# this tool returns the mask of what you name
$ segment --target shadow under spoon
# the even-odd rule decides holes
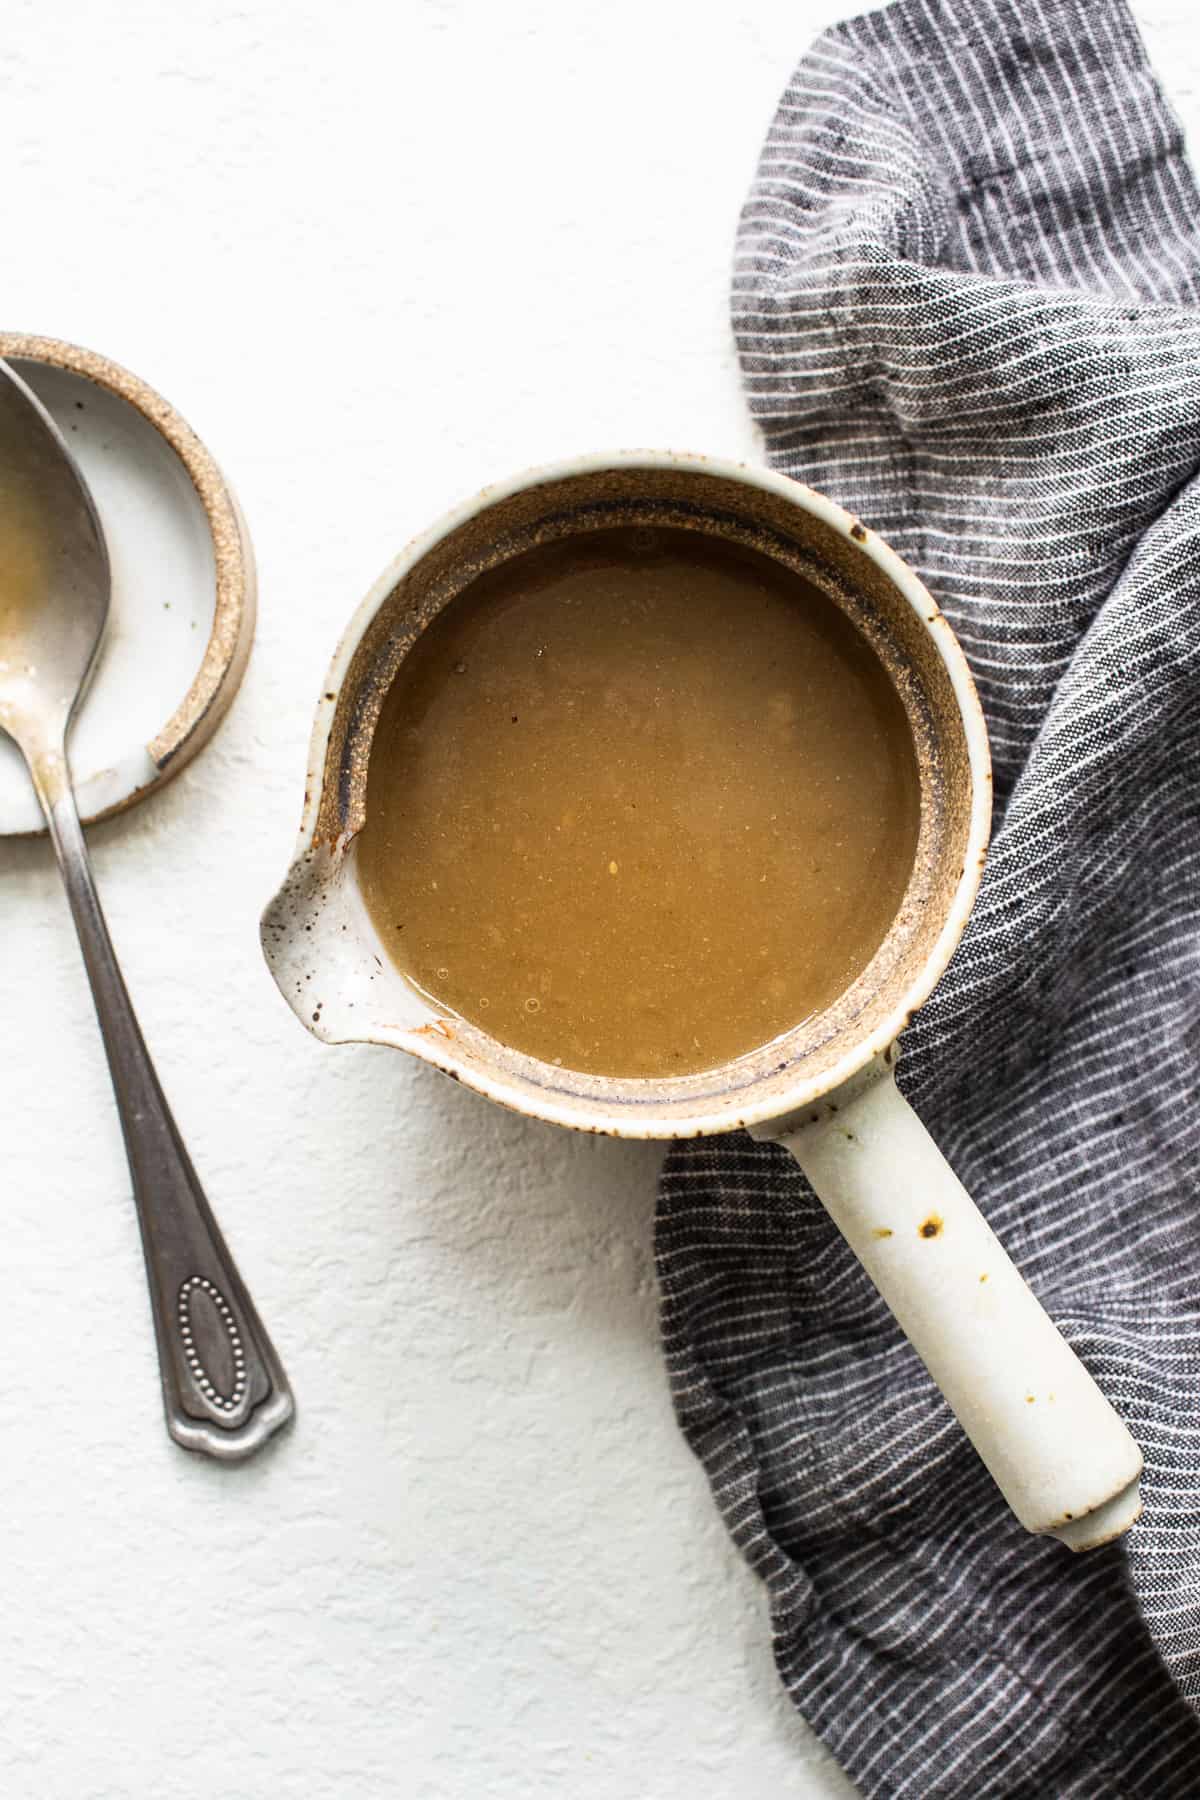
[[[129,1162],[150,1291],[168,1431],[183,1447],[231,1462],[250,1456],[294,1415],[294,1401],[284,1370],[221,1236],[160,1087],[122,978],[95,887],[72,789],[66,746],[71,720],[94,663],[108,616],[111,586],[108,553],[91,496],[58,429],[25,384],[0,361],[0,726],[19,745],[44,812],[68,896],[101,1028]]]

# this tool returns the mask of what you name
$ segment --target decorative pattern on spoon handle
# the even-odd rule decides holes
[[[249,1390],[245,1351],[233,1311],[218,1287],[201,1276],[192,1275],[181,1285],[178,1298],[178,1323],[185,1361],[194,1381],[210,1405],[220,1413],[230,1417],[238,1412]],[[215,1330],[211,1318],[205,1319],[205,1308],[201,1306],[197,1318],[193,1305],[193,1295],[197,1305],[207,1296],[207,1311],[216,1318]],[[226,1353],[232,1366],[231,1373],[222,1372],[218,1366],[221,1357],[213,1351]]]

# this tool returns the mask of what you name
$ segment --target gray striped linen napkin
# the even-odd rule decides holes
[[[1200,1230],[1196,1227],[1200,979],[1200,195],[1129,13],[1113,0],[904,0],[825,32],[802,61],[778,109],[739,228],[732,306],[746,389],[772,464],[834,496],[883,534],[922,574],[961,636],[990,722],[998,794],[994,845],[976,912],[951,970],[906,1035],[899,1081],[1056,1321],[1132,1428],[1146,1455],[1144,1519],[1120,1546],[1079,1557],[1016,1526],[939,1394],[785,1153],[740,1137],[675,1146],[661,1179],[656,1238],[664,1338],[677,1414],[736,1542],[769,1587],[778,1667],[790,1696],[867,1796],[1069,1799],[1200,1796]]]

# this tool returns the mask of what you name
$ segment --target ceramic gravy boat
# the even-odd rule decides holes
[[[920,580],[875,534],[827,499],[771,471],[669,452],[628,452],[553,465],[484,490],[407,547],[380,578],[351,621],[328,672],[311,741],[304,812],[295,860],[261,924],[264,953],[279,988],[308,1030],[329,1043],[364,1041],[402,1048],[506,1106],[563,1126],[630,1137],[671,1138],[744,1129],[787,1146],[938,1383],[1022,1525],[1082,1551],[1120,1535],[1138,1516],[1141,1456],[1131,1436],[1032,1294],[893,1082],[896,1037],[947,966],[978,891],[992,811],[987,733],[969,669],[949,626]],[[357,879],[355,838],[364,821],[368,758],[382,702],[400,662],[431,618],[480,572],[535,544],[610,525],[673,524],[736,538],[800,568],[855,620],[890,672],[908,717],[921,783],[921,822],[913,876],[888,934],[868,967],[834,1005],[763,1047],[720,1067],[677,1078],[605,1078],[577,1073],[510,1049],[471,1023],[437,1009],[391,963],[364,906]]]

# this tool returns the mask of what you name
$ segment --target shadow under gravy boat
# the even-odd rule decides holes
[[[326,679],[311,742],[303,819],[295,860],[262,921],[263,952],[281,992],[309,1030],[328,1043],[371,1042],[403,1049],[513,1110],[568,1127],[626,1137],[667,1139],[743,1129],[783,1144],[794,1156],[935,1379],[1022,1525],[1084,1551],[1120,1535],[1138,1517],[1141,1456],[1133,1439],[1033,1295],[893,1082],[897,1036],[949,963],[977,893],[989,834],[992,792],[986,729],[970,672],[951,629],[918,577],[872,532],[828,499],[772,471],[670,452],[628,452],[570,460],[485,489],[408,546],[384,573],[351,620]],[[383,699],[404,656],[431,619],[481,572],[537,544],[596,528],[673,523],[743,541],[799,568],[857,623],[890,671],[909,721],[920,779],[921,819],[913,876],[887,936],[868,966],[835,1004],[751,1053],[713,1069],[675,1078],[607,1078],[575,1072],[519,1052],[433,1004],[393,965],[361,899],[354,841],[364,821],[369,754]]]

